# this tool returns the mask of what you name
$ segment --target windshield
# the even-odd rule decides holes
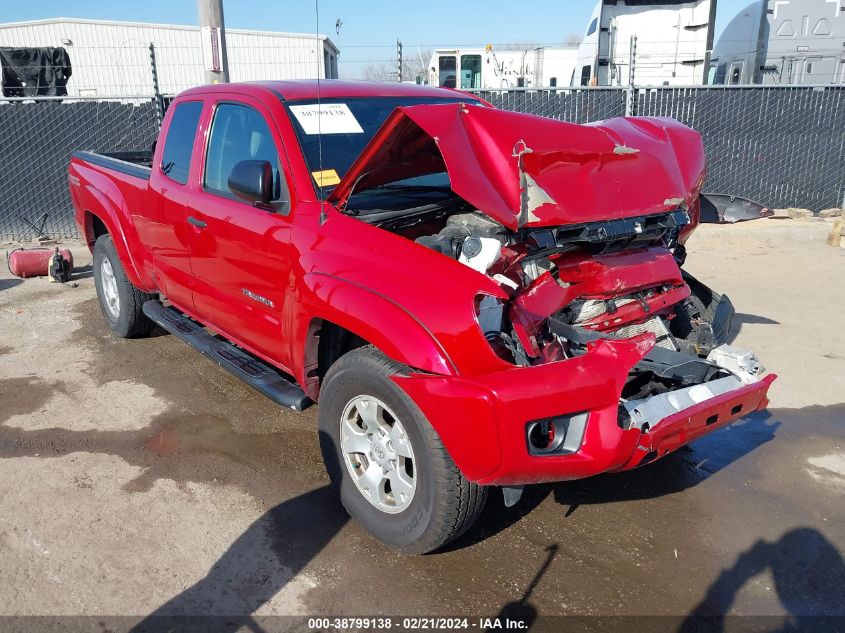
[[[307,100],[284,102],[299,141],[302,152],[319,196],[326,197],[344,175],[393,110],[398,107],[422,104],[436,104],[461,102],[479,103],[473,99],[457,97],[451,98],[371,97],[321,99],[318,110],[317,100]],[[424,181],[417,185],[429,184]],[[437,184],[444,184],[441,179]]]

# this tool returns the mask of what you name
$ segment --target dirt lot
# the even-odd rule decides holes
[[[476,528],[445,552],[418,558],[400,558],[352,524],[328,491],[317,443],[314,408],[301,415],[281,410],[169,335],[126,341],[110,336],[96,304],[87,251],[73,244],[80,272],[76,288],[0,275],[0,585],[0,614],[375,614],[497,614],[504,609],[524,614],[845,614],[845,333],[845,250],[826,247],[826,223],[763,220],[739,226],[705,226],[691,239],[688,270],[732,298],[739,314],[735,344],[755,349],[767,368],[781,376],[771,391],[771,408],[699,441],[686,450],[634,472],[530,489],[517,507],[505,510],[496,491]]]

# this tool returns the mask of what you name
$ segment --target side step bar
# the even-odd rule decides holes
[[[223,339],[210,334],[198,323],[172,307],[167,307],[158,301],[148,301],[143,304],[143,313],[158,325],[214,361],[223,368],[278,404],[297,411],[301,411],[314,403],[292,379],[270,365]]]

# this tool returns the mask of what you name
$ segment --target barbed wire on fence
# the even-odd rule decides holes
[[[151,43],[134,40],[120,44],[100,44],[88,46],[77,43],[67,46],[73,73],[68,82],[68,92],[75,96],[120,95],[153,91],[149,49]],[[308,78],[314,75],[314,64],[322,64],[324,39],[315,35],[295,44],[262,42],[246,44],[227,43],[232,81],[250,81],[269,78],[280,79]],[[183,44],[153,42],[159,64],[158,77],[163,92],[177,92],[203,82],[205,68],[197,35]],[[343,48],[335,62],[342,78],[366,77],[368,66],[396,67],[396,56],[386,52],[395,50],[395,43],[365,42],[344,42]],[[701,43],[658,37],[637,39],[638,55],[636,65],[638,83],[646,83],[655,70],[667,67],[671,62],[649,59],[649,53],[659,54],[668,47],[685,55],[696,50]],[[483,49],[490,45],[494,53],[541,48],[566,48],[563,42],[526,42],[488,41],[472,43],[404,43],[405,50],[426,49],[426,59],[422,60],[425,76],[431,53],[436,50]],[[805,83],[826,83],[845,82],[845,70],[832,75],[829,68],[821,64],[801,64],[801,81]],[[839,40],[833,35],[814,37],[815,46],[822,44],[823,48],[813,49],[813,55],[839,58],[841,49],[828,44]],[[620,53],[608,60],[610,64],[623,69],[630,63],[626,54]],[[721,42],[747,43],[746,38],[726,39],[722,37]],[[756,50],[747,48],[736,56],[754,54]],[[771,74],[767,76],[767,82],[777,82],[778,78]],[[58,69],[58,65],[48,63],[44,69]],[[619,86],[627,74],[624,70],[620,73]],[[584,45],[580,52],[588,51],[590,45]]]

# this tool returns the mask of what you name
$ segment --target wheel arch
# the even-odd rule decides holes
[[[154,285],[152,281],[138,265],[137,259],[133,255],[133,251],[130,247],[128,231],[132,233],[131,238],[138,249],[144,248],[137,235],[124,202],[118,200],[120,209],[112,198],[117,192],[110,192],[114,195],[107,195],[95,187],[89,185],[86,189],[86,198],[87,204],[83,213],[82,229],[84,233],[83,237],[92,253],[94,244],[99,237],[106,233],[112,237],[119,258],[130,281],[137,287],[143,290],[151,290]],[[126,217],[127,221],[121,221],[121,217]]]
[[[305,284],[309,291],[311,308],[301,337],[296,337],[303,347],[293,356],[302,360],[299,381],[310,397],[317,401],[321,381],[332,364],[349,351],[365,345],[371,345],[388,357],[409,367],[433,374],[454,375],[458,373],[450,358],[431,332],[408,312],[382,295],[352,282],[320,273],[312,273],[305,276]]]
[[[84,210],[84,238],[91,252],[93,252],[94,245],[97,239],[103,235],[112,233],[99,216],[89,210]]]

